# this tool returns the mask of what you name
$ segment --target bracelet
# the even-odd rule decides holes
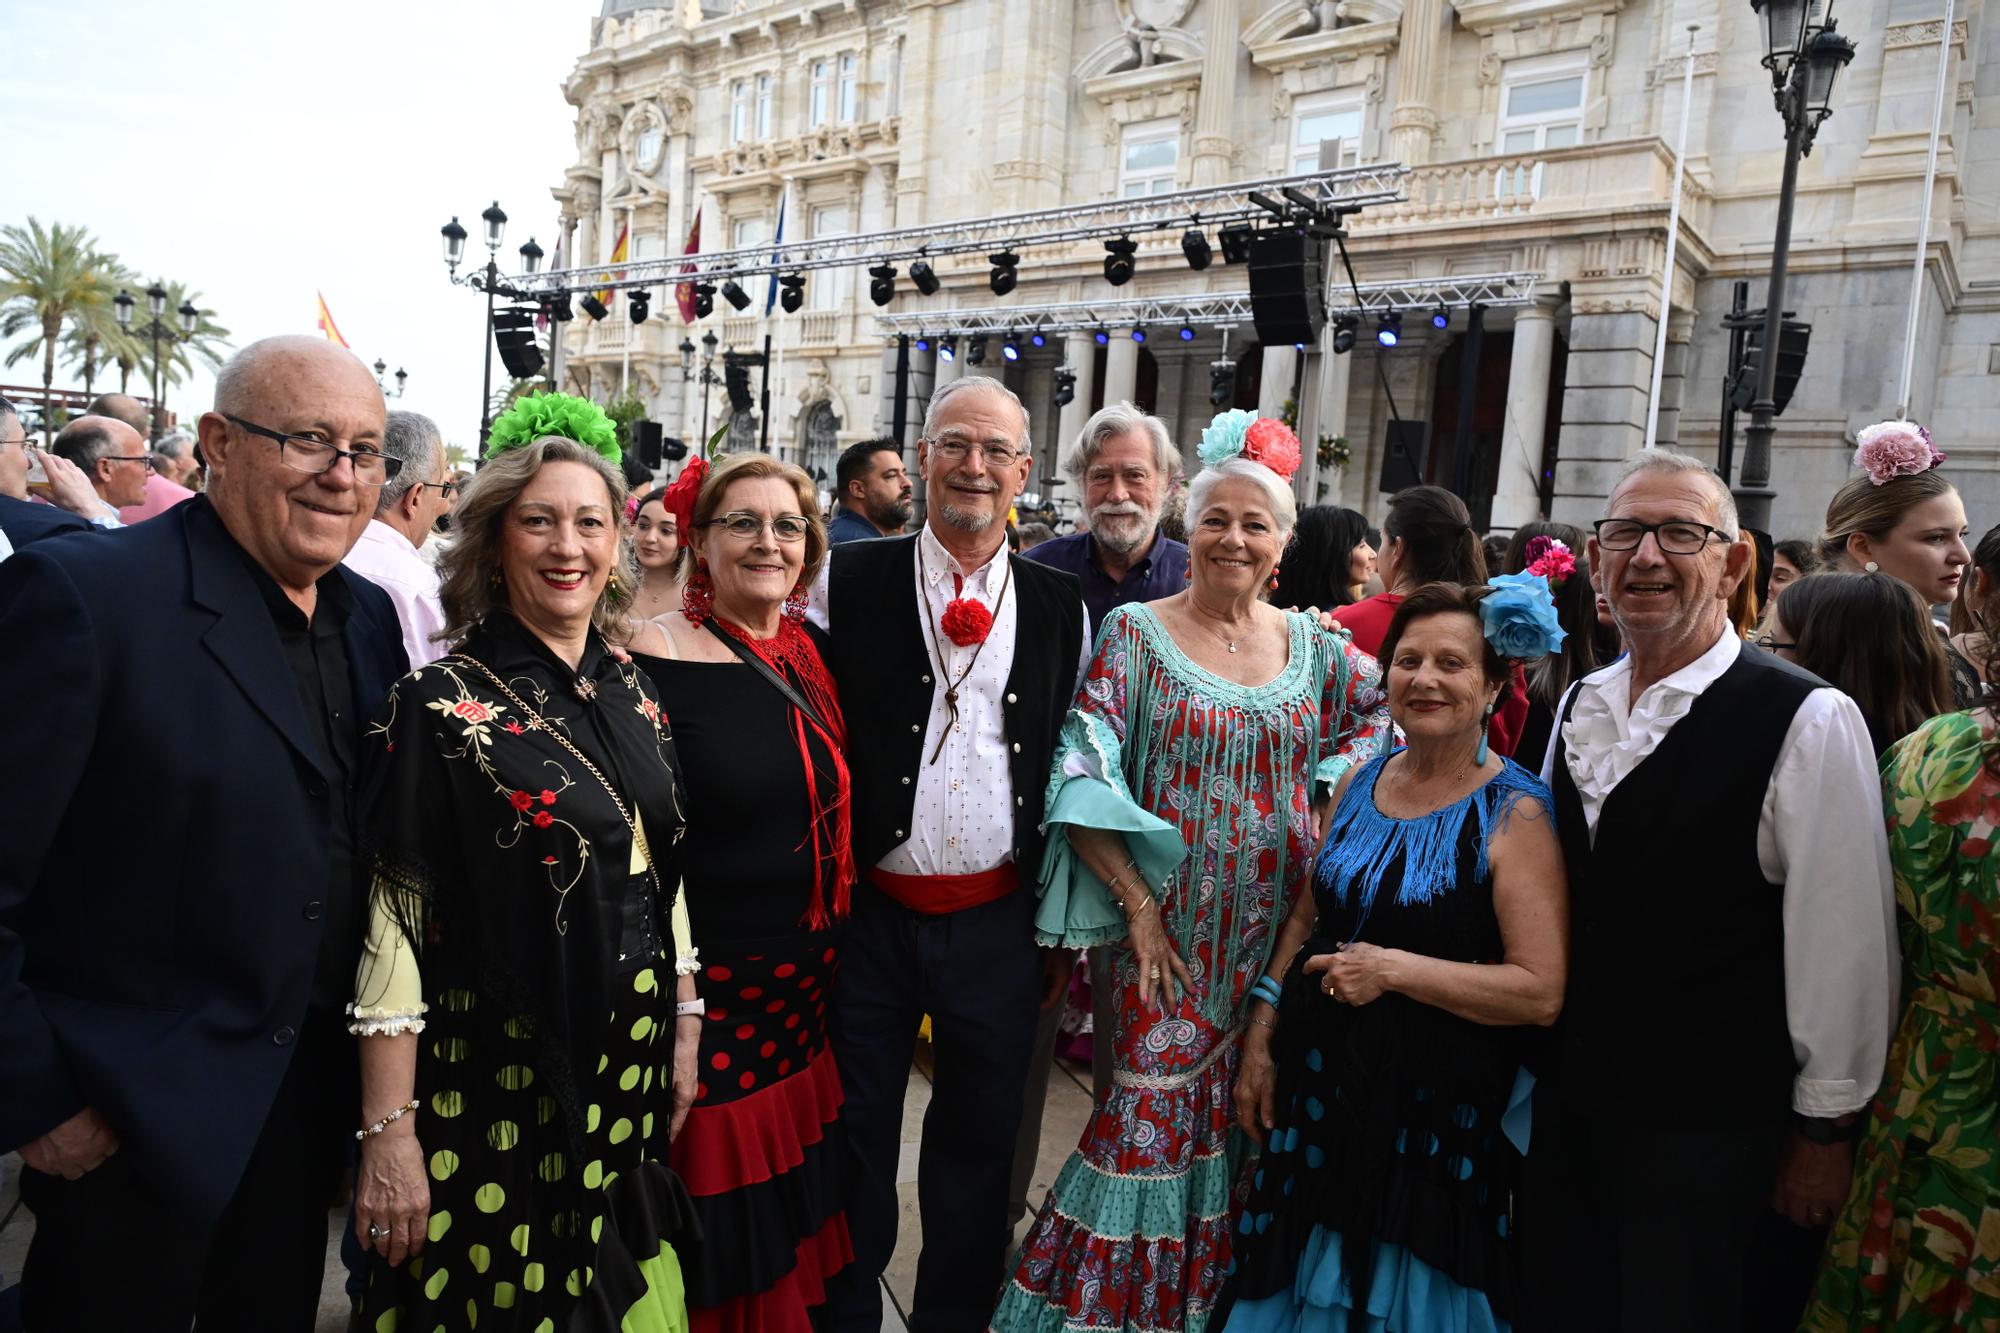
[[[388,1127],[402,1118],[407,1114],[418,1109],[420,1104],[418,1100],[414,1099],[399,1107],[366,1128],[355,1132],[356,1141],[364,1141],[373,1136],[383,1133]]]
[[[1138,906],[1134,908],[1126,908],[1126,899],[1120,899],[1118,904],[1128,920],[1154,902],[1149,890],[1141,887],[1141,900]]]
[[[698,997],[691,1001],[681,1001],[676,1003],[675,1011],[676,1017],[697,1016],[705,1016],[705,999]]]
[[[1282,992],[1280,984],[1267,973],[1249,990],[1250,998],[1263,1001],[1275,1008],[1281,1007]]]
[[[1252,1014],[1249,1021],[1265,1028],[1275,1033],[1277,1029],[1277,1025],[1258,1016]]]

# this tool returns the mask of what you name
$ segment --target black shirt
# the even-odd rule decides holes
[[[323,924],[310,1002],[312,1009],[341,1013],[351,994],[360,941],[360,894],[356,874],[354,807],[359,729],[365,720],[356,715],[344,632],[353,606],[350,593],[336,568],[317,582],[315,611],[310,620],[261,566],[245,554],[245,561],[269,611],[326,772],[325,795],[331,817],[326,887],[319,900]]]

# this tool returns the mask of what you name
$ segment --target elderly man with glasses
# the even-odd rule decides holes
[[[87,415],[74,418],[53,439],[50,451],[81,469],[102,503],[103,513],[89,517],[99,526],[116,527],[123,525],[117,510],[142,504],[146,498],[146,482],[151,473],[151,455],[141,434],[113,417]]]
[[[384,403],[369,371],[349,353],[312,337],[255,342],[222,369],[199,439],[212,473],[209,491],[156,519],[96,541],[48,541],[0,564],[0,689],[20,704],[0,733],[0,768],[35,775],[0,810],[0,1138],[26,1162],[21,1195],[38,1223],[23,1274],[25,1324],[36,1329],[311,1328],[318,1303],[330,1202],[355,1129],[356,1056],[342,1016],[361,946],[353,787],[364,722],[407,665],[393,608],[379,589],[339,567],[400,465],[383,451]],[[158,708],[154,681],[176,681],[176,707]],[[121,810],[116,837],[104,837],[104,811]]]
[[[1697,459],[1650,449],[1627,465],[1589,544],[1590,563],[1630,652],[1569,690],[1545,764],[1569,875],[1573,950],[1563,1018],[1537,1091],[1522,1240],[1528,1252],[1534,1327],[1600,1333],[1736,1328],[1745,1302],[1786,1286],[1791,1326],[1805,1300],[1818,1238],[1845,1197],[1859,1117],[1879,1084],[1894,1016],[1898,961],[1890,875],[1873,746],[1855,703],[1820,680],[1741,641],[1727,620],[1728,597],[1747,572],[1751,550],[1724,482]],[[1787,1248],[1804,1255],[1796,1273],[1775,1256]],[[1753,1258],[1753,1242],[1772,1246],[1772,1261]]]
[[[7,544],[0,548],[0,556],[39,540],[67,532],[90,530],[93,521],[108,527],[110,516],[81,469],[59,456],[43,453],[30,444],[14,404],[0,396],[0,536]],[[31,486],[41,491],[49,503],[31,502]]]
[[[388,594],[396,609],[411,667],[423,667],[444,654],[450,646],[437,640],[446,625],[436,571],[420,549],[452,506],[457,484],[448,480],[443,442],[435,423],[421,414],[405,411],[388,412],[382,450],[401,465],[396,475],[380,487],[372,519],[345,561],[346,567],[368,579]]]

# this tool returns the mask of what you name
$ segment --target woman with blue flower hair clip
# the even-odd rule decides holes
[[[1341,780],[1307,893],[1279,931],[1268,973],[1251,989],[1250,1024],[1235,1100],[1240,1126],[1263,1146],[1234,1226],[1234,1254],[1214,1325],[1228,1333],[1292,1333],[1299,1329],[1415,1333],[1506,1333],[1519,1312],[1511,1207],[1526,1149],[1529,1079],[1522,1067],[1529,1028],[1555,1022],[1565,988],[1567,893],[1548,790],[1539,779],[1489,749],[1486,731],[1513,662],[1541,657],[1563,642],[1545,577],[1521,573],[1482,586],[1430,583],[1403,597],[1380,645],[1390,712],[1408,747],[1353,769]]]

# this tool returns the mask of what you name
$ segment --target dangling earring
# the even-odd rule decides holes
[[[615,600],[621,596],[621,588],[616,571],[614,569],[609,576],[607,586],[607,592],[610,598]]]
[[[1475,766],[1482,766],[1487,762],[1489,755],[1489,739],[1490,727],[1496,708],[1490,706],[1484,713],[1480,738],[1475,758]]]
[[[796,625],[804,621],[809,600],[809,590],[802,579],[787,596],[783,605],[783,617]]]
[[[1876,562],[1871,560],[1865,563],[1863,567],[1865,572],[1870,573],[1874,573],[1879,572],[1879,566]]]
[[[698,561],[684,588],[683,601],[684,614],[691,624],[698,627],[713,616],[713,587],[705,561]]]
[[[1273,592],[1277,591],[1279,584],[1279,577],[1281,566],[1275,564],[1268,585],[1269,590]]]
[[[497,568],[489,574],[488,585],[490,590],[496,592],[504,590],[505,582],[502,572]]]

